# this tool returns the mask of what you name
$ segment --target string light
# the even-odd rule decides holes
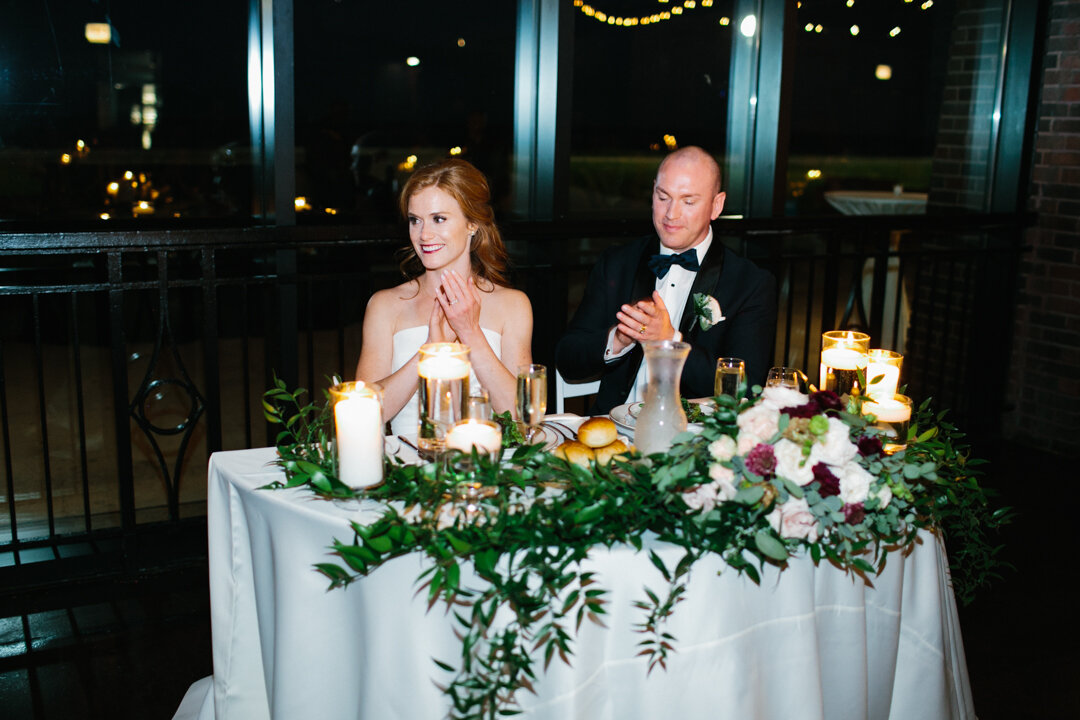
[[[809,169],[806,174],[808,179],[817,179],[821,177],[822,173],[820,169]]]
[[[606,25],[617,27],[634,27],[654,24],[669,20],[674,16],[684,15],[686,11],[699,8],[712,8],[715,0],[683,0],[682,4],[672,3],[670,10],[637,17],[627,17],[609,14],[587,3],[583,0],[574,0],[573,5],[584,15]],[[720,25],[729,25],[730,18],[722,18]],[[657,0],[659,4],[668,5],[670,0]]]
[[[900,34],[901,30],[900,26],[895,26],[889,33],[890,37],[895,37]]]
[[[850,28],[850,33],[852,36],[856,36],[860,33],[860,29],[858,25],[852,25]]]

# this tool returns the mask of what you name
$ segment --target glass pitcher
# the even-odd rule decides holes
[[[681,373],[690,350],[689,343],[667,340],[644,342],[645,360],[647,364],[648,381],[643,406],[637,418],[635,427],[634,442],[638,450],[644,455],[667,451],[676,435],[686,430],[687,419],[681,403],[679,388]]]

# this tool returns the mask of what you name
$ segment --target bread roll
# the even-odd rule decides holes
[[[579,427],[577,435],[580,441],[591,448],[599,448],[609,445],[617,439],[617,427],[611,419],[606,417],[593,417],[588,419]]]
[[[603,447],[594,449],[595,459],[598,464],[608,464],[613,458],[621,456],[624,459],[629,450],[627,446],[622,440],[616,439],[615,441]]]
[[[556,456],[584,467],[589,467],[591,461],[594,457],[593,449],[580,442],[573,440],[568,440],[559,445],[554,452]]]

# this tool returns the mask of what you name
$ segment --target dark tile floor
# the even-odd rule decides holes
[[[206,566],[197,564],[137,581],[79,586],[50,609],[20,615],[17,610],[0,619],[0,718],[7,720],[40,720],[91,718],[154,720],[171,718],[190,682],[211,673],[209,614]],[[1002,492],[1001,502],[1015,506],[1020,514],[1004,534],[1005,558],[1016,567],[960,613],[976,706],[981,720],[1080,718],[1080,660],[1075,652],[1079,621],[1071,606],[1072,537],[1075,525],[1059,489],[1074,477],[1063,458],[1007,444],[997,444],[980,453],[992,461],[985,484]]]

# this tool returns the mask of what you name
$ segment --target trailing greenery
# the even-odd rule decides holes
[[[328,498],[361,495],[385,503],[382,517],[368,525],[352,523],[353,539],[332,541],[339,561],[316,565],[334,587],[345,586],[397,556],[420,551],[432,561],[419,579],[430,607],[444,603],[461,639],[461,657],[435,660],[448,677],[443,687],[455,718],[493,718],[517,713],[515,692],[528,689],[554,659],[571,663],[574,637],[584,621],[603,624],[609,597],[600,578],[580,567],[591,548],[627,544],[643,552],[646,536],[681,547],[682,559],[671,569],[651,550],[648,555],[665,580],[666,588],[643,588],[639,601],[641,644],[650,671],[665,664],[677,641],[663,628],[686,591],[686,581],[696,560],[712,552],[756,583],[765,564],[784,566],[791,556],[805,552],[816,564],[823,560],[867,579],[884,568],[891,551],[913,542],[919,529],[943,530],[962,550],[952,555],[952,576],[957,596],[965,601],[994,575],[997,566],[993,532],[1008,519],[1008,510],[992,511],[976,479],[978,461],[971,459],[959,433],[924,403],[913,422],[907,448],[891,456],[881,452],[881,432],[858,413],[858,399],[844,406],[832,393],[765,395],[740,402],[719,396],[714,412],[701,418],[701,433],[680,435],[669,452],[582,468],[543,451],[540,445],[519,447],[500,460],[453,453],[440,462],[412,466],[388,457],[383,485],[357,493],[336,480],[329,411],[302,402],[303,389],[289,393],[279,380],[266,395],[267,419],[284,427],[276,443],[286,480],[272,487],[305,487]],[[463,581],[462,565],[472,565],[475,581]]]

